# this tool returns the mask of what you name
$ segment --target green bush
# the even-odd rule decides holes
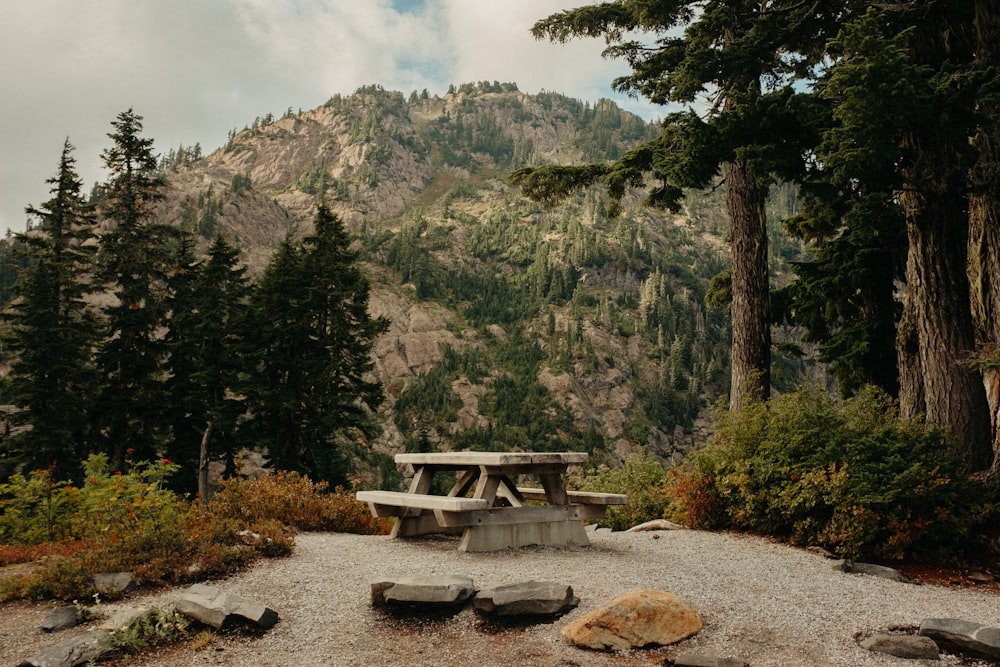
[[[666,481],[667,473],[658,461],[648,453],[634,454],[627,457],[622,468],[610,468],[603,465],[585,475],[582,479],[570,480],[570,486],[596,492],[627,494],[628,498],[628,505],[609,507],[605,518],[600,521],[601,525],[616,530],[624,530],[636,525],[650,520],[664,518],[665,512],[670,502]]]
[[[742,530],[780,537],[796,544],[820,545],[846,558],[955,560],[976,546],[976,531],[995,511],[961,472],[954,441],[942,429],[920,422],[901,419],[892,400],[874,388],[865,389],[856,397],[840,403],[818,388],[808,388],[730,413],[719,413],[715,437],[669,477],[673,499],[668,515],[693,527]]]

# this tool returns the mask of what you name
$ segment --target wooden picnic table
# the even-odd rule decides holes
[[[398,517],[391,536],[401,538],[438,533],[461,533],[460,551],[490,551],[533,544],[556,546],[589,546],[582,521],[601,518],[609,505],[623,504],[628,500],[624,495],[567,491],[562,478],[570,465],[583,465],[589,456],[583,452],[495,452],[461,451],[457,452],[409,453],[396,455],[395,463],[412,465],[413,476],[408,492],[378,491],[358,491],[357,499],[368,502],[374,515]],[[434,477],[439,473],[452,473],[454,481],[447,495],[432,495]],[[541,484],[540,488],[517,486],[521,476],[532,476]]]

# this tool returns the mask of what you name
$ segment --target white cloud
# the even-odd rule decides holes
[[[601,59],[601,40],[578,40],[562,46],[534,40],[529,31],[534,22],[556,11],[585,4],[586,0],[428,0],[410,12],[397,12],[389,0],[6,0],[0,30],[0,92],[5,100],[0,135],[0,228],[24,229],[23,207],[49,199],[45,180],[54,174],[64,138],[74,142],[81,175],[88,184],[102,178],[99,157],[116,114],[130,107],[145,118],[145,134],[155,139],[157,151],[200,142],[207,152],[224,142],[229,130],[250,124],[255,116],[320,105],[335,93],[348,94],[363,84],[376,84],[405,92],[425,89],[442,94],[449,84],[485,80],[513,81],[526,93],[547,89],[590,101],[611,95],[610,80],[628,70],[624,64]]]

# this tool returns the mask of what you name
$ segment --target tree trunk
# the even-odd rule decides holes
[[[969,235],[968,270],[973,321],[975,329],[978,358],[995,364],[1000,361],[1000,260],[1000,104],[982,101],[979,110],[985,120],[972,141],[977,154],[972,176],[974,187],[969,203]],[[1000,18],[996,0],[982,0],[976,3],[975,27],[977,39],[976,62],[979,68],[995,67],[1000,64],[1000,53],[997,49],[997,41],[1000,37]],[[993,470],[1000,472],[1000,369],[993,368],[986,371],[983,378],[986,389],[992,432],[991,442],[994,455]]]
[[[198,493],[202,509],[207,509],[209,497],[209,463],[210,459],[209,454],[209,443],[213,427],[213,421],[208,421],[201,440],[200,447],[198,474]]]
[[[724,175],[727,191],[726,205],[730,221],[732,266],[732,295],[731,314],[733,334],[731,370],[730,410],[738,410],[752,400],[766,400],[770,393],[770,337],[768,255],[765,208],[767,185],[761,185],[745,162],[736,161],[724,164]]]
[[[907,288],[916,335],[920,382],[928,421],[948,427],[959,441],[967,472],[981,471],[992,466],[992,442],[986,394],[980,374],[972,368],[975,346],[967,269],[969,230],[968,172],[969,130],[959,110],[949,109],[944,99],[929,103],[926,110],[937,115],[933,121],[912,129],[903,138],[902,146],[908,158],[902,166],[903,188],[898,197],[905,213],[908,241]],[[911,40],[912,61],[938,72],[950,62],[968,57],[970,53],[967,27],[956,21],[957,11],[950,5],[931,5],[916,27]],[[929,80],[927,90],[937,97],[948,97],[954,93],[936,89]]]
[[[970,472],[988,468],[993,460],[986,396],[981,377],[970,365],[974,349],[974,340],[966,269],[967,219],[963,219],[966,209],[962,190],[940,173],[928,173],[920,166],[931,164],[930,170],[935,171],[947,163],[948,151],[917,138],[913,143],[923,158],[903,172],[910,186],[899,196],[906,214],[909,243],[907,274],[908,299],[912,300],[912,313],[916,334],[921,383],[927,419],[931,422],[948,426],[961,443],[966,467]]]

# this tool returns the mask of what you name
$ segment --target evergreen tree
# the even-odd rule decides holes
[[[245,267],[239,266],[239,252],[218,235],[210,247],[205,261],[195,263],[189,238],[179,256],[185,258],[171,280],[170,329],[166,337],[169,378],[167,382],[173,421],[170,457],[185,470],[198,471],[199,476],[190,475],[178,480],[186,490],[193,489],[197,479],[199,492],[205,499],[207,490],[202,474],[207,472],[208,456],[224,459],[231,470],[235,444],[236,423],[243,410],[242,404],[235,396],[239,372],[243,364],[241,335],[246,314],[249,289]]]
[[[90,357],[96,338],[96,323],[83,298],[92,290],[88,280],[91,269],[94,214],[82,194],[82,182],[76,172],[72,145],[65,141],[56,177],[50,179],[52,198],[38,208],[28,207],[26,212],[38,220],[38,224],[17,237],[17,247],[28,263],[14,287],[14,299],[4,317],[11,325],[11,331],[5,342],[16,356],[7,379],[7,390],[17,410],[11,418],[14,424],[25,428],[3,442],[0,469],[7,475],[19,469],[55,466],[61,479],[79,475],[75,464],[85,456],[95,376]]]
[[[371,433],[370,412],[384,399],[380,385],[369,377],[375,365],[370,354],[376,337],[388,328],[383,318],[371,318],[368,312],[369,284],[356,264],[343,223],[324,205],[320,205],[314,219],[315,231],[297,246],[286,240],[278,250],[253,293],[249,325],[255,350],[247,384],[242,392],[247,398],[249,420],[245,431],[253,443],[266,446],[276,467],[305,471],[316,477],[340,484],[346,481],[347,453],[343,447],[349,435]]]
[[[629,188],[645,186],[648,176],[655,180],[646,203],[677,210],[684,188],[705,188],[721,169],[726,190],[732,264],[730,309],[733,325],[731,407],[738,408],[751,398],[767,398],[770,391],[770,326],[765,199],[774,177],[789,174],[801,158],[797,107],[803,99],[792,86],[823,54],[816,39],[833,19],[816,4],[792,0],[764,3],[729,0],[711,3],[622,0],[561,12],[535,24],[533,34],[562,42],[574,37],[603,37],[609,45],[604,55],[626,59],[633,72],[613,82],[618,91],[640,94],[656,104],[692,104],[707,97],[712,103],[704,118],[692,111],[668,115],[660,138],[642,145],[611,163],[575,168],[557,166],[518,170],[510,179],[530,196],[544,200],[559,197],[601,179],[611,195],[620,199]],[[636,31],[655,36],[652,45],[632,38]]]
[[[153,207],[163,196],[164,183],[158,175],[152,140],[141,136],[142,117],[129,110],[120,114],[112,124],[115,131],[108,135],[114,144],[101,154],[109,175],[99,210],[109,229],[102,235],[99,259],[99,276],[116,300],[104,309],[108,327],[97,357],[104,384],[97,419],[113,466],[122,467],[129,449],[140,461],[155,458],[167,428],[164,417],[163,364],[165,353],[163,334],[167,321],[167,276],[175,268],[175,228],[153,222]]]

